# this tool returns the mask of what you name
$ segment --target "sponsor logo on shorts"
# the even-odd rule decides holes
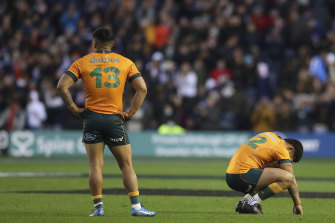
[[[86,141],[93,141],[96,137],[96,135],[89,133],[85,133],[84,138]]]
[[[123,137],[117,138],[110,138],[112,137],[108,138],[113,142],[119,142],[123,141]]]

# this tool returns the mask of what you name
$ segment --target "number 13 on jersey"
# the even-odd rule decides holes
[[[108,67],[104,69],[103,70],[104,73],[114,72],[114,74],[110,74],[108,77],[109,80],[114,80],[114,83],[106,82],[104,82],[104,86],[110,88],[115,88],[119,86],[120,84],[120,80],[118,77],[119,73],[120,75],[120,71],[118,68],[114,67]],[[89,73],[90,77],[94,78],[95,75],[96,77],[96,88],[102,88],[102,69],[101,67],[96,67],[90,74]]]

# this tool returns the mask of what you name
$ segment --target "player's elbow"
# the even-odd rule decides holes
[[[144,98],[147,94],[147,90],[146,86],[144,86],[139,88],[138,87],[137,92],[143,96]]]
[[[57,88],[56,88],[59,94],[60,93],[63,91],[64,91],[64,87],[62,86],[58,83]]]
[[[66,90],[65,86],[61,84],[61,83],[60,81],[57,85],[57,89],[58,93],[62,93],[66,91]]]

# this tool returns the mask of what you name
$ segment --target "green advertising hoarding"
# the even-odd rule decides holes
[[[72,156],[85,155],[86,153],[85,147],[81,141],[81,133],[77,131],[15,131],[10,133],[9,154],[10,156],[19,157],[46,156],[44,157],[57,156]]]
[[[151,134],[147,136],[150,140],[150,146],[152,146],[154,150],[155,156],[164,157],[232,157],[232,156],[241,144],[243,144],[251,135],[247,133],[190,133],[182,135],[169,135]]]
[[[188,133],[181,135],[161,135],[155,132],[142,132],[138,133],[132,132],[129,136],[133,152],[133,156],[137,157],[142,156],[171,157],[231,157],[240,145],[246,141],[250,137],[250,133],[241,132],[217,133],[219,132],[207,133]],[[9,152],[9,156],[20,157],[45,156],[45,157],[58,156],[81,156],[86,154],[84,146],[82,142],[82,133],[79,131],[15,131],[10,133]],[[104,155],[112,155],[107,148]]]

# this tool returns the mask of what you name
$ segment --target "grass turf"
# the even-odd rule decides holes
[[[142,196],[141,200],[147,208],[157,211],[157,216],[153,218],[135,218],[130,216],[129,200],[126,195],[104,195],[106,217],[93,219],[88,217],[92,207],[91,195],[65,194],[22,194],[9,192],[23,190],[69,190],[88,189],[87,178],[40,178],[30,177],[28,178],[0,178],[0,222],[93,222],[126,222],[130,221],[143,222],[240,222],[244,221],[255,222],[332,222],[335,217],[334,199],[320,199],[302,198],[305,215],[301,216],[292,215],[292,202],[290,198],[271,198],[265,201],[263,206],[264,216],[239,215],[234,212],[235,205],[240,197],[205,197],[183,196]],[[210,176],[224,176],[225,170],[228,164],[228,160],[214,159],[173,159],[142,158],[133,160],[137,175],[153,174],[151,175]],[[24,159],[0,158],[0,172],[53,172],[76,173],[88,173],[87,158],[73,159]],[[140,188],[177,189],[187,189],[230,190],[224,180],[202,179],[161,179],[139,178]],[[328,178],[335,178],[334,168],[335,164],[334,160],[318,160],[306,159],[295,165],[295,172],[297,177]],[[335,181],[320,181],[310,180],[308,181],[298,181],[300,191],[317,192],[335,192]],[[104,188],[122,188],[122,180],[118,178],[105,178]],[[119,174],[120,172],[114,160],[109,158],[105,164],[104,173],[110,173]]]
[[[263,208],[265,215],[261,216],[241,215],[234,213],[234,206],[238,198],[214,197],[203,197],[151,196],[143,196],[142,199],[147,208],[157,211],[157,216],[153,218],[135,218],[130,216],[129,201],[126,196],[118,195],[104,195],[105,217],[101,218],[90,218],[86,215],[91,211],[90,201],[90,197],[85,195],[71,195],[63,194],[55,195],[27,194],[23,195],[19,194],[6,194],[2,196],[2,201],[0,207],[0,222],[7,222],[88,222],[128,222],[132,221],[139,222],[241,222],[243,221],[254,222],[331,222],[335,217],[335,213],[330,209],[333,205],[335,199],[303,199],[305,215],[301,216],[291,215],[292,203],[289,198],[282,198],[270,199],[264,202]]]

